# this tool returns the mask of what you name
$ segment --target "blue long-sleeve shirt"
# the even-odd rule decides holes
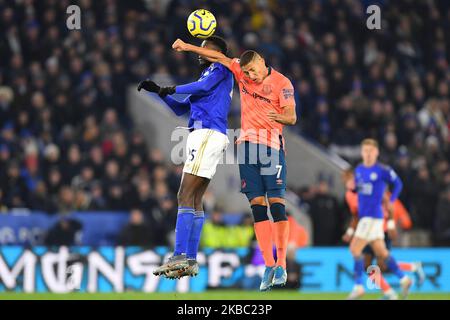
[[[176,93],[183,94],[188,94],[189,96],[183,100],[179,101],[169,96],[163,98],[167,105],[179,116],[186,113],[190,110],[190,116],[188,126],[195,129],[206,128],[215,130],[226,134],[227,126],[227,119],[232,97],[233,81],[232,73],[225,67],[218,63],[213,63],[203,71],[198,81],[183,85],[176,86]]]
[[[403,185],[401,180],[392,168],[378,163],[368,168],[361,164],[356,167],[355,172],[355,176],[356,190],[358,194],[358,214],[359,218],[368,217],[383,219],[382,205],[384,192],[387,184],[391,186],[391,196],[390,201],[393,202],[397,199],[402,189]]]

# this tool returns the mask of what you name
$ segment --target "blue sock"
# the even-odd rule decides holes
[[[355,284],[360,285],[362,285],[363,281],[364,266],[364,262],[362,257],[355,257],[354,260],[354,274]]]
[[[200,241],[203,224],[205,219],[203,211],[195,211],[191,230],[189,237],[187,248],[187,258],[190,259],[196,259],[198,251],[199,243]]]
[[[178,212],[176,224],[176,236],[175,243],[174,256],[179,255],[186,253],[189,235],[192,227],[194,215],[194,209],[189,207],[179,207]]]
[[[389,256],[386,260],[386,264],[389,269],[399,278],[403,278],[405,274],[403,272],[398,266],[398,265],[395,259],[391,256]]]

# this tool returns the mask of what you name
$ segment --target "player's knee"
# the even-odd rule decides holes
[[[190,193],[186,188],[180,188],[177,194],[177,196],[178,204],[184,206],[190,206],[194,205],[194,195],[191,191]]]
[[[194,208],[197,210],[201,210],[201,209],[203,206],[203,194],[196,194],[194,197]]]
[[[271,212],[274,222],[284,221],[288,221],[285,209],[285,205],[283,203],[275,202],[276,203],[271,203],[270,208]]]
[[[389,252],[386,250],[382,250],[384,251],[380,251],[377,255],[378,260],[382,262],[384,262],[389,256]]]
[[[254,197],[253,196],[250,200],[249,198],[250,203],[252,206],[255,205],[267,206],[266,201],[264,196],[258,196]]]
[[[350,251],[353,257],[356,257],[360,255],[359,253],[354,246],[350,246]]]
[[[255,223],[264,221],[268,220],[267,210],[267,206],[258,204],[252,204],[251,207]]]
[[[284,206],[285,202],[285,199],[282,197],[268,196],[268,200],[270,205],[277,203],[283,204]]]
[[[357,246],[353,241],[350,245],[350,251],[353,257],[357,257],[361,256],[362,251],[360,250],[359,246]]]

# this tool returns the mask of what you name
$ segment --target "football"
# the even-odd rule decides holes
[[[216,19],[213,14],[209,11],[204,9],[198,9],[190,14],[187,21],[187,26],[189,31],[192,36],[203,39],[207,38],[214,34],[217,24]]]

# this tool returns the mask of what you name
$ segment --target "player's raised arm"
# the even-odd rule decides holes
[[[216,62],[220,63],[226,67],[230,69],[232,59],[228,57],[224,54],[218,51],[193,45],[185,42],[180,39],[177,39],[172,46],[173,49],[180,52],[183,51],[187,51],[192,52],[204,57],[206,59],[211,62]]]

